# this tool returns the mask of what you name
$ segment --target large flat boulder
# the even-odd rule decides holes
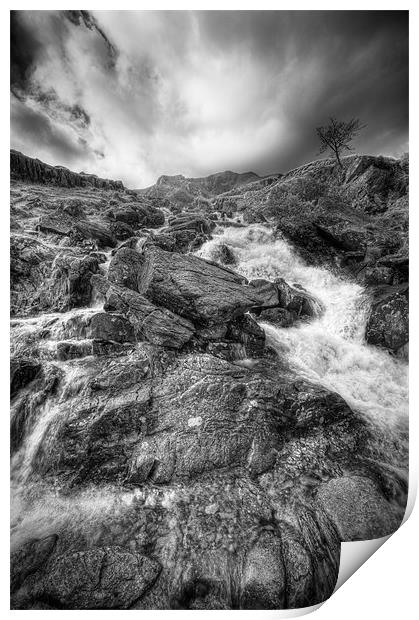
[[[257,291],[246,284],[246,279],[228,269],[194,256],[180,254],[168,252],[155,248],[148,248],[142,255],[143,264],[138,282],[138,291],[157,305],[162,306],[198,324],[218,324],[235,318],[261,302]]]

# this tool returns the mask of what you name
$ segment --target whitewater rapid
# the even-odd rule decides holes
[[[234,253],[237,262],[232,268],[249,279],[264,278],[271,281],[279,277],[284,278],[290,285],[299,284],[321,301],[325,309],[324,314],[317,319],[286,328],[280,328],[271,323],[265,322],[259,323],[265,331],[268,344],[276,350],[279,356],[286,357],[290,366],[299,376],[340,394],[351,407],[373,419],[376,424],[405,428],[408,418],[408,366],[406,362],[395,358],[387,352],[366,344],[364,337],[366,323],[370,309],[370,300],[365,290],[358,284],[337,276],[327,269],[308,265],[298,255],[285,239],[275,237],[272,230],[261,225],[254,224],[241,228],[217,228],[212,239],[204,244],[196,254],[207,259],[214,259],[219,244],[226,244]]]

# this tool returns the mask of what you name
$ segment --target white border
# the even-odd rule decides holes
[[[379,617],[384,620],[388,618],[412,618],[416,616],[418,605],[416,598],[416,581],[418,558],[418,509],[407,522],[399,529],[376,555],[324,604],[316,614],[319,619],[337,619]],[[0,268],[2,300],[0,307],[1,316],[0,347],[1,354],[0,363],[1,394],[5,398],[2,409],[3,437],[2,455],[3,509],[0,513],[3,539],[1,562],[2,610],[16,618],[28,612],[9,611],[9,560],[8,553],[9,541],[9,497],[8,402],[9,385],[8,324],[9,290],[8,278],[9,252],[8,208],[9,200],[9,9],[61,10],[69,8],[68,3],[56,2],[23,2],[9,3],[8,7],[1,9],[0,36],[3,95],[1,99],[2,112],[0,122],[2,126],[3,146],[1,150],[2,200],[0,210],[0,228],[2,235],[0,246]],[[298,2],[286,3],[259,1],[254,3],[243,1],[177,2],[159,1],[126,2],[122,0],[117,3],[117,10],[204,10],[395,10],[410,10],[410,108],[412,112],[410,123],[410,141],[414,146],[410,148],[411,192],[411,239],[416,242],[419,203],[418,196],[416,147],[418,122],[415,115],[418,109],[417,90],[418,26],[417,11],[413,2],[364,2],[354,1],[349,3],[323,2]],[[417,455],[419,442],[417,358],[416,350],[417,336],[416,322],[411,320],[411,345],[410,442],[410,457],[411,469],[409,495],[410,511],[416,494],[418,471]],[[248,618],[264,618],[295,617],[295,612],[241,611],[193,612],[201,617],[208,614],[241,614]],[[415,317],[417,310],[417,290],[416,273],[418,264],[417,243],[411,243],[411,317]],[[184,617],[184,611],[162,611],[139,612],[147,617],[160,618],[170,613],[172,617]],[[104,0],[89,3],[88,9],[113,10],[116,4]],[[353,553],[355,543],[345,543],[353,548],[349,552],[350,562],[360,558],[359,552]],[[126,613],[119,611],[106,611],[108,617]],[[346,569],[342,562],[339,579],[344,583],[342,576]],[[53,617],[61,612],[48,612]],[[67,615],[81,612],[65,611]],[[30,614],[45,614],[42,610]],[[347,554],[343,547],[342,558]]]

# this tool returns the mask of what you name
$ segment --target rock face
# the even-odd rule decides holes
[[[30,158],[15,150],[10,150],[10,166],[12,178],[35,183],[52,184],[64,187],[83,187],[90,186],[101,189],[110,190],[123,190],[124,188],[121,181],[113,181],[96,177],[98,176],[81,173],[75,173],[62,166],[52,166],[44,163],[37,159]]]
[[[398,411],[382,414],[385,398],[380,397],[378,414],[372,405],[378,380],[364,384],[360,373],[385,372],[389,359],[400,374],[404,362],[376,349],[382,346],[403,357],[407,340],[407,253],[405,209],[406,185],[402,164],[369,158],[349,159],[340,173],[331,163],[317,162],[283,176],[224,173],[203,179],[162,176],[153,188],[129,192],[119,185],[49,166],[12,153],[11,258],[11,440],[12,508],[11,605],[13,609],[185,609],[189,610],[290,609],[319,604],[332,594],[337,580],[341,542],[379,537],[395,532],[403,517],[407,494],[406,426]],[[287,261],[297,259],[294,251],[300,251],[312,265],[332,265],[335,273],[368,287],[373,300],[366,330],[368,345],[361,344],[343,329],[322,344],[330,309],[296,282],[301,281],[328,305],[328,297],[300,276],[302,263],[289,270]],[[264,223],[258,251],[245,263],[247,237],[241,237],[242,218]],[[296,244],[288,253],[264,257],[267,225]],[[339,374],[339,345],[348,376]],[[223,226],[230,241],[216,246]],[[362,392],[366,385],[372,394],[365,407]],[[353,355],[356,346],[363,347],[362,363]],[[313,361],[313,338],[322,345]],[[359,387],[357,398],[351,397],[350,381]],[[295,363],[296,333],[302,350]],[[338,314],[345,303],[334,297]]]

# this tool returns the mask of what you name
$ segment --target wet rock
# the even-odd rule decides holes
[[[215,223],[200,214],[187,213],[174,216],[169,218],[169,225],[160,231],[158,235],[155,235],[151,238],[155,246],[167,251],[185,253],[198,249],[209,237],[211,232],[215,226]]]
[[[72,228],[70,236],[74,244],[84,240],[97,242],[98,247],[102,248],[109,247],[111,248],[116,246],[116,239],[107,226],[96,222],[81,221],[75,223]]]
[[[38,311],[44,306],[41,292],[49,278],[52,264],[56,254],[52,248],[35,239],[17,236],[12,236],[10,242],[10,273],[11,295],[11,314],[23,315]]]
[[[92,251],[89,255],[92,257],[96,258],[98,264],[102,264],[106,262],[107,260],[107,255],[103,252]]]
[[[357,476],[345,477],[332,480],[320,486],[317,495],[317,502],[328,514],[339,530],[342,541],[368,540],[392,534],[400,526],[404,511],[394,507],[385,499],[375,483],[371,480]]]
[[[365,253],[367,248],[368,234],[365,228],[351,226],[347,221],[343,220],[335,224],[329,223],[324,219],[317,221],[316,225],[317,229],[321,236],[325,238],[330,244],[341,250],[358,251]]]
[[[64,361],[84,357],[88,355],[92,355],[93,349],[92,342],[88,340],[82,341],[63,341],[57,342],[56,349],[57,360]]]
[[[262,310],[257,316],[258,320],[263,321],[267,321],[275,324],[279,327],[284,327],[284,328],[292,326],[296,322],[297,318],[295,314],[283,308],[275,307],[277,308],[270,308]]]
[[[42,232],[65,236],[69,235],[74,224],[74,218],[65,213],[60,213],[62,214],[46,215],[41,217],[37,226],[37,229]]]
[[[408,290],[407,286],[403,285],[400,287],[387,288],[379,292],[376,296],[376,300],[372,305],[371,312],[366,327],[366,341],[371,344],[381,346],[396,351],[405,345],[409,339],[409,322],[408,299]]]
[[[89,322],[87,332],[87,336],[94,339],[112,341],[121,343],[128,342],[135,342],[135,338],[134,329],[131,323],[122,315],[109,312],[102,312],[92,316]]]
[[[316,428],[337,423],[343,420],[353,418],[354,413],[342,397],[338,394],[316,385],[301,380],[288,383],[280,389],[280,407],[281,417],[279,423],[286,428],[296,427],[299,428]]]
[[[134,235],[134,231],[132,227],[128,224],[121,221],[114,222],[110,224],[110,233],[118,240],[123,241],[128,239]]]
[[[228,245],[224,244],[218,244],[214,249],[213,254],[211,258],[216,262],[219,262],[226,265],[235,265],[237,261],[234,252]]]
[[[394,277],[394,272],[392,268],[381,265],[379,266],[375,266],[371,268],[366,268],[362,275],[362,280],[365,285],[369,286],[373,286],[385,284],[392,284]]]
[[[261,307],[266,308],[275,307],[279,305],[279,293],[277,285],[264,279],[256,279],[249,282],[249,286],[253,287],[262,301]]]
[[[294,314],[298,317],[303,316],[313,318],[319,316],[324,311],[321,303],[301,287],[298,288],[292,287],[281,278],[275,281],[279,294],[279,306]]]
[[[107,276],[109,281],[120,286],[129,288],[138,293],[139,287],[139,283],[141,279],[141,274],[144,264],[144,260],[140,254],[134,249],[125,247],[118,250],[113,257],[110,263]]]
[[[234,341],[243,344],[245,352],[247,357],[258,357],[262,355],[265,345],[265,335],[264,331],[250,315],[246,314],[229,323],[226,334],[226,338]]]
[[[198,233],[193,229],[172,231],[170,227],[164,229],[160,234],[152,236],[152,241],[155,246],[167,251],[184,253],[191,252],[199,248],[208,238],[202,233]]]
[[[22,388],[29,384],[39,373],[42,367],[38,361],[30,358],[15,357],[10,360],[10,395],[12,397]]]
[[[62,372],[58,367],[53,364],[49,364],[41,369],[32,380],[31,391],[22,394],[16,393],[11,406],[10,428],[11,450],[12,453],[19,448],[23,440],[31,430],[39,414],[39,409],[46,403],[49,398],[54,398],[62,379]]]
[[[30,541],[11,554],[11,591],[14,592],[22,585],[26,578],[32,574],[42,570],[53,551],[57,541],[57,535],[52,535],[42,539],[37,539]]]
[[[163,226],[165,222],[165,217],[163,211],[151,205],[142,205],[136,208],[138,215],[138,226],[141,228],[157,228]]]
[[[70,199],[65,201],[62,207],[62,210],[69,215],[74,218],[84,218],[85,214],[84,205],[82,201],[78,199]]]
[[[206,325],[219,324],[241,315],[253,306],[258,305],[259,297],[253,288],[245,285],[245,279],[231,271],[194,256],[187,256],[150,248],[143,253],[143,266],[139,279],[139,291],[154,303],[164,307],[198,324]]]
[[[92,277],[92,282],[99,292],[104,295],[106,300],[105,309],[118,312],[126,316],[134,328],[137,340],[145,339],[154,344],[177,348],[181,347],[190,340],[195,330],[193,324],[180,316],[164,308],[160,308],[154,305],[143,296],[132,290],[112,284],[102,277],[97,275]]]
[[[200,214],[187,213],[171,217],[170,216],[168,222],[172,232],[180,230],[194,230],[197,232],[203,233],[208,235],[215,227],[214,222],[206,218]]]
[[[69,609],[125,609],[142,596],[158,577],[161,567],[156,561],[148,557],[131,553],[120,547],[103,547],[59,556],[53,560],[43,585],[43,596],[57,606]]]
[[[81,258],[75,258],[71,256],[59,255],[53,262],[49,288],[45,292],[45,298],[49,301],[49,305],[64,310],[89,305],[92,292],[91,276],[99,271],[99,266],[96,257],[92,256],[85,256]]]
[[[280,539],[267,532],[262,535],[247,554],[241,580],[241,594],[240,605],[242,609],[283,609],[285,605],[286,577],[282,559]]]
[[[131,227],[137,227],[139,219],[137,211],[128,205],[121,208],[111,210],[110,214],[116,221],[130,226]]]

